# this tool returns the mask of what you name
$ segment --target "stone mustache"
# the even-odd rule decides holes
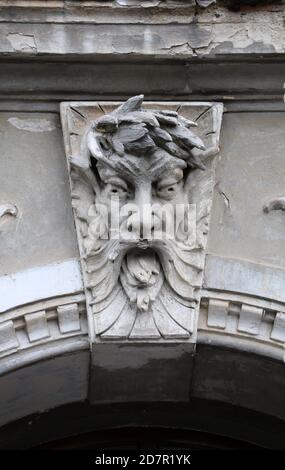
[[[131,98],[117,108],[89,123],[82,138],[80,154],[70,159],[73,188],[73,202],[79,227],[79,235],[89,297],[88,303],[94,317],[95,334],[107,339],[178,338],[189,338],[193,332],[204,263],[205,236],[208,230],[210,169],[208,159],[211,152],[207,152],[198,131],[197,123],[173,110],[143,108],[143,94]],[[199,204],[196,212],[197,200]]]

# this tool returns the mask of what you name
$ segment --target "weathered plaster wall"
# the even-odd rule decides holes
[[[59,56],[66,54],[75,55],[96,54],[96,58],[108,56],[134,55],[144,57],[186,58],[197,57],[221,57],[225,55],[238,55],[283,53],[285,41],[284,22],[285,7],[284,2],[203,2],[212,4],[207,8],[198,7],[196,2],[174,1],[137,2],[89,1],[78,2],[74,1],[58,2],[33,2],[13,2],[13,6],[3,0],[0,4],[0,19],[2,23],[0,39],[0,53],[10,56],[17,56],[21,54],[28,56],[49,54]],[[226,8],[234,3],[237,11]],[[244,7],[245,3],[257,5]]]
[[[228,257],[244,259],[262,264],[285,267],[285,220],[283,211],[274,211],[269,214],[264,213],[263,207],[271,198],[282,194],[285,180],[285,157],[284,153],[285,139],[284,127],[285,119],[284,113],[231,113],[224,116],[222,132],[221,152],[217,169],[216,192],[213,208],[210,235],[208,249],[211,254]]]
[[[54,114],[34,113],[15,113],[1,113],[0,120],[1,150],[0,203],[11,203],[16,205],[18,211],[16,216],[4,215],[0,220],[0,250],[1,254],[0,275],[16,272],[30,267],[42,265],[77,257],[77,247],[69,196],[68,179],[60,125],[58,116]]]

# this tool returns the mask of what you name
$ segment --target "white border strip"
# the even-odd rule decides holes
[[[34,268],[8,275],[0,277],[0,312],[4,312],[18,306],[37,301],[54,297],[76,293],[83,290],[83,285],[82,281],[79,261],[74,259],[63,262]]]
[[[236,292],[266,299],[271,299],[280,302],[285,302],[285,269],[277,267],[264,265],[244,260],[225,258],[212,255],[207,255],[206,259],[205,272],[203,287],[209,289],[224,291]]]

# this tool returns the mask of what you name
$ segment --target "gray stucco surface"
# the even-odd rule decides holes
[[[281,195],[284,190],[285,172],[285,157],[284,153],[285,139],[284,127],[285,118],[283,113],[234,113],[224,115],[222,133],[221,152],[217,168],[216,188],[211,223],[211,227],[208,245],[208,251],[212,254],[225,257],[243,259],[263,264],[285,267],[285,221],[283,211],[274,211],[266,215],[263,210],[264,204],[274,196]]]
[[[1,113],[0,120],[1,152],[0,199],[1,203],[9,202],[15,204],[19,213],[14,217],[7,215],[2,218],[1,225],[0,249],[1,253],[0,274],[2,275],[22,270],[29,267],[38,266],[72,258],[77,256],[77,247],[69,193],[69,186],[66,168],[66,162],[63,147],[61,130],[58,116],[54,114],[32,113]]]

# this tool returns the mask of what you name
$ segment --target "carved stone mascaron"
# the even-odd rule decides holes
[[[82,268],[85,285],[89,322],[94,341],[111,340],[179,340],[195,342],[209,220],[214,182],[214,157],[218,152],[219,138],[222,115],[222,105],[215,103],[143,103],[143,94],[129,99],[124,104],[75,102],[62,104],[61,112],[72,194],[72,198],[82,263]]]

